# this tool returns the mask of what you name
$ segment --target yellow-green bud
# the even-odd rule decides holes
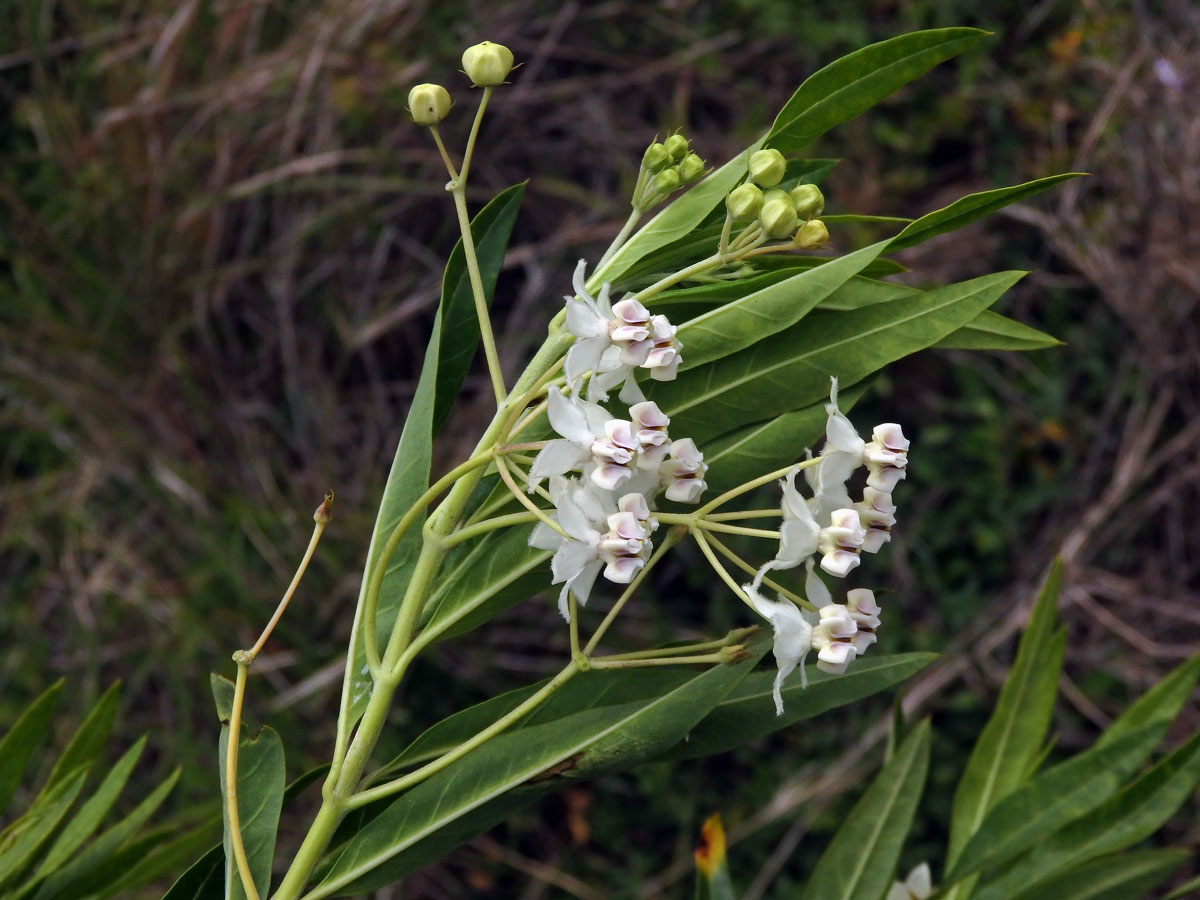
[[[681,184],[681,180],[678,172],[676,168],[668,168],[657,173],[654,177],[651,183],[653,189],[655,193],[665,195],[677,190]]]
[[[796,232],[794,239],[794,243],[797,248],[806,250],[819,248],[825,245],[829,239],[829,235],[826,225],[819,219],[811,219],[802,225]]]
[[[653,142],[648,147],[643,157],[641,165],[648,171],[653,172],[657,172],[667,167],[671,162],[670,155],[662,143],[657,142]]]
[[[476,86],[491,87],[503,84],[513,67],[514,59],[512,52],[504,45],[487,41],[469,47],[463,54],[462,63],[464,71]]]
[[[762,190],[754,184],[746,183],[734,189],[727,197],[726,203],[728,211],[735,221],[751,221],[757,217],[763,206],[764,198]]]
[[[677,162],[682,161],[689,151],[689,141],[681,134],[673,134],[665,140],[664,145],[673,160]]]
[[[705,165],[703,160],[695,153],[688,153],[680,163],[678,167],[679,174],[682,182],[687,183],[695,180],[702,176],[705,170]]]
[[[790,199],[785,193],[782,197],[767,197],[759,214],[759,221],[762,226],[764,234],[769,238],[778,239],[790,236],[797,226],[798,218]]]
[[[786,161],[781,152],[775,149],[763,149],[752,154],[749,161],[749,169],[750,179],[755,183],[764,187],[772,187],[778,184],[783,178],[786,171]]]
[[[450,96],[446,89],[440,85],[428,83],[415,85],[410,91],[408,98],[408,107],[413,119],[416,124],[428,126],[436,125],[446,117],[452,105]]]
[[[790,196],[801,219],[810,219],[821,214],[824,208],[824,196],[817,186],[810,184],[800,184],[790,192]]]

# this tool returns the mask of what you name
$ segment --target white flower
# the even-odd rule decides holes
[[[812,648],[818,650],[817,666],[825,673],[839,675],[844,673],[848,665],[857,656],[853,641],[858,626],[846,606],[839,604],[830,604],[820,609],[818,619],[812,631]]]
[[[589,477],[598,487],[608,490],[614,490],[630,479],[636,466],[640,444],[634,433],[632,422],[610,418],[604,425],[604,437],[598,437],[591,442],[590,449],[594,467],[590,467]]]
[[[599,555],[601,533],[595,525],[604,520],[604,511],[598,498],[572,479],[554,478],[551,483],[550,493],[556,509],[555,518],[566,536],[541,523],[535,527],[529,539],[529,544],[540,549],[556,551],[551,561],[552,584],[563,584],[558,601],[559,612],[569,621],[568,592],[573,590],[580,605],[586,605],[594,582],[604,564]]]
[[[568,397],[552,389],[547,398],[548,417],[551,425],[563,438],[549,441],[535,458],[530,469],[531,484],[536,484],[543,478],[575,471],[583,472],[596,486],[606,490],[615,490],[630,479],[636,467],[640,444],[629,421],[611,418],[603,408],[574,396]]]
[[[682,346],[676,336],[677,330],[669,321],[665,315],[655,315],[651,320],[651,334],[652,346],[643,362],[638,364],[650,370],[651,378],[660,381],[675,380],[678,367],[682,360],[681,354]]]
[[[855,508],[837,509],[832,513],[830,525],[822,528],[818,536],[818,550],[822,555],[821,568],[835,577],[844,577],[860,563],[860,553],[866,533]]]
[[[910,871],[904,882],[894,881],[884,900],[928,900],[933,894],[933,890],[930,867],[927,862],[923,862]]]
[[[867,486],[890,494],[898,481],[906,477],[907,453],[910,443],[904,436],[900,425],[893,423],[885,423],[876,426],[873,432],[873,440],[864,446],[863,457],[869,472]]]
[[[873,592],[868,589],[854,589],[847,592],[846,608],[856,624],[856,632],[852,640],[856,655],[861,655],[877,641],[876,632],[880,625],[879,614],[881,610],[876,603]]]
[[[703,462],[703,455],[690,437],[672,442],[668,459],[663,462],[659,470],[662,483],[666,486],[666,497],[674,501],[688,503],[697,503],[707,487],[703,478],[709,466]]]
[[[630,414],[640,451],[638,459],[638,467],[647,470],[658,471],[670,448],[670,441],[667,431],[670,420],[653,401],[644,401],[630,406]]]
[[[775,601],[762,597],[753,585],[746,585],[744,588],[756,611],[771,624],[774,631],[773,653],[775,657],[778,671],[773,687],[773,696],[777,715],[782,715],[784,708],[781,691],[783,682],[800,665],[802,685],[806,686],[803,662],[812,645],[813,628],[795,605],[782,599]]]
[[[783,494],[782,505],[782,522],[780,528],[780,546],[775,558],[762,566],[756,574],[753,585],[757,589],[766,573],[774,569],[790,569],[811,557],[817,552],[820,529],[807,502],[796,488],[795,479],[799,467],[790,471],[781,482]]]
[[[628,584],[644,565],[652,549],[650,536],[658,527],[657,519],[652,518],[644,495],[632,493],[623,496],[618,502],[618,512],[611,514],[607,517],[608,531],[600,537],[598,544],[598,556],[605,564],[604,577],[615,583]]]
[[[883,545],[891,540],[891,528],[896,522],[895,512],[896,507],[891,494],[868,486],[864,489],[862,502],[854,504],[854,509],[858,511],[862,523],[866,530],[861,550],[864,552],[877,553]]]

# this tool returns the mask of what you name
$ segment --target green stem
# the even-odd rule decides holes
[[[486,519],[459,529],[445,539],[445,546],[452,547],[479,536],[501,528],[529,523],[537,521],[537,517],[529,512],[522,512]]]
[[[598,270],[606,264],[624,244],[641,217],[642,211],[637,207],[635,202],[632,212],[593,270]],[[638,185],[635,189],[635,199],[644,179],[644,170],[640,171]]]
[[[764,509],[737,511],[722,513],[716,513],[710,514],[705,517],[708,521],[724,521],[737,520],[751,518],[779,518],[781,515],[781,508],[776,508],[772,509]]]
[[[674,665],[682,665],[706,663],[720,663],[725,661],[720,653],[706,655],[675,657],[663,657],[640,659],[593,658],[589,664],[596,669],[626,669]]]
[[[465,196],[465,177],[454,181],[451,191],[460,228],[464,253],[486,360],[498,407],[502,406],[508,392],[504,384],[497,348],[491,326],[489,311],[477,259]]]
[[[713,522],[706,519],[698,519],[698,526],[708,531],[715,531],[724,533],[779,540],[781,536],[779,531],[724,524],[719,522]]]
[[[697,529],[691,533],[698,545],[714,569],[736,596],[753,609],[754,607],[749,597],[739,584],[732,578],[727,570],[714,553],[703,531]]]
[[[493,87],[487,86],[483,90],[465,149],[461,171],[458,180],[464,184],[467,180],[470,166],[476,144],[478,134],[485,111],[493,91]]]
[[[228,822],[229,838],[239,876],[248,900],[259,900],[259,895],[256,888],[242,838],[237,793],[238,758],[242,709],[244,700],[249,662],[246,651],[239,651],[233,655],[237,668],[234,697],[230,717],[226,756],[225,787],[226,813]]]
[[[354,809],[407,789],[441,771],[502,732],[530,713],[543,703],[564,684],[581,670],[577,662],[573,659],[557,676],[507,714],[454,749],[419,769],[397,779],[351,795],[348,799],[348,809]]]
[[[794,469],[801,470],[821,463],[821,457],[815,457],[805,461],[780,468],[727,491],[697,510],[692,514],[698,518],[706,516],[715,509],[732,499],[756,488],[771,482],[786,475]]]
[[[734,630],[721,639],[697,643],[610,655],[599,659],[609,661],[632,660],[655,658],[663,658],[675,655],[688,655],[710,650],[717,650],[741,642],[754,628]]]
[[[707,539],[711,546],[749,575],[755,577],[758,573],[756,569],[744,560],[712,534],[707,534]],[[809,601],[783,586],[773,579],[764,576],[761,582],[805,609],[816,611],[816,607]]]

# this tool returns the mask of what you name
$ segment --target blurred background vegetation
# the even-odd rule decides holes
[[[1200,136],[1200,12],[1187,0],[958,4],[948,0],[567,2],[426,0],[8,0],[0,55],[0,724],[58,676],[66,676],[76,719],[116,677],[126,681],[119,731],[126,742],[151,732],[147,786],[182,762],[176,816],[215,802],[217,728],[206,677],[256,636],[307,542],[311,512],[328,486],[338,491],[337,516],[295,605],[256,666],[250,704],[285,735],[291,776],[326,758],[364,547],[418,369],[454,228],[435,151],[403,109],[412,82],[442,81],[465,108],[472,98],[456,68],[462,47],[484,38],[507,43],[524,64],[494,101],[475,168],[475,201],[530,178],[496,299],[504,362],[515,373],[564,293],[575,259],[596,257],[624,218],[641,151],[651,138],[682,126],[702,156],[717,165],[762,131],[794,87],[817,67],[864,44],[918,28],[972,24],[995,32],[985,49],[941,67],[872,112],[821,140],[812,154],[843,159],[825,183],[828,210],[917,216],[966,193],[1073,169],[1092,172],[1037,202],[907,253],[914,284],[962,279],[1000,268],[1032,269],[1001,311],[1062,337],[1065,347],[1032,355],[929,352],[890,369],[856,420],[898,419],[915,440],[911,476],[901,489],[902,528],[872,573],[889,591],[881,650],[948,650],[943,662],[908,685],[906,708],[935,714],[934,788],[904,870],[937,846],[952,787],[1002,677],[1031,592],[1054,553],[1065,555],[1070,639],[1057,746],[1074,751],[1173,664],[1200,649]],[[731,755],[580,787],[532,810],[407,883],[404,897],[684,896],[698,823],[719,808],[731,832],[733,869],[747,897],[788,896],[878,754],[880,699]],[[478,633],[436,649],[412,679],[388,740],[398,748],[422,722],[557,669],[567,640],[550,600],[521,606]],[[744,624],[743,611],[685,556],[661,569],[657,602],[630,611],[620,640],[638,644]],[[460,456],[487,415],[490,390],[473,378],[437,458]],[[1176,846],[1200,844],[1200,818],[1193,803],[1165,835]],[[848,228],[833,235],[842,251],[864,239]],[[461,146],[465,112],[443,128]]]

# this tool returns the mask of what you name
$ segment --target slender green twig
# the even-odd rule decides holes
[[[588,642],[583,651],[584,656],[590,656],[601,639],[653,566],[665,555],[667,551],[679,541],[685,532],[683,529],[672,528],[647,561],[622,592]]]
[[[700,517],[704,517],[723,504],[747,492],[784,476],[794,469],[804,469],[821,463],[821,457],[814,458],[780,468],[727,491],[695,511],[693,515]]]
[[[535,505],[526,495],[515,482],[507,464],[502,457],[496,457],[495,462],[501,478],[509,489],[512,495],[523,505],[540,521],[553,529],[564,537],[569,537],[559,524],[549,517],[546,512]]]
[[[707,539],[714,548],[738,567],[753,577],[757,577],[758,571],[717,538],[709,532]],[[815,611],[816,607],[809,601],[770,578],[763,576],[762,582],[781,595],[786,597],[803,608]]]
[[[753,609],[754,607],[749,597],[739,584],[732,577],[714,553],[703,531],[698,529],[691,532],[692,536],[714,569],[736,596]]]
[[[720,653],[703,655],[675,657],[665,657],[638,659],[619,659],[603,657],[593,658],[588,662],[594,669],[626,669],[675,665],[684,665],[714,663],[720,663],[725,661]]]
[[[708,521],[727,521],[751,518],[766,518],[770,517],[777,518],[781,516],[781,508],[775,508],[773,509],[759,509],[753,510],[735,511],[723,513],[712,513],[705,516]]]
[[[459,529],[445,539],[445,545],[454,546],[484,534],[506,527],[538,521],[538,517],[529,512],[520,512],[486,519]]]
[[[714,531],[731,534],[779,540],[781,535],[778,530],[757,529],[742,526],[730,525],[701,518],[697,520],[698,526],[708,531]]]

